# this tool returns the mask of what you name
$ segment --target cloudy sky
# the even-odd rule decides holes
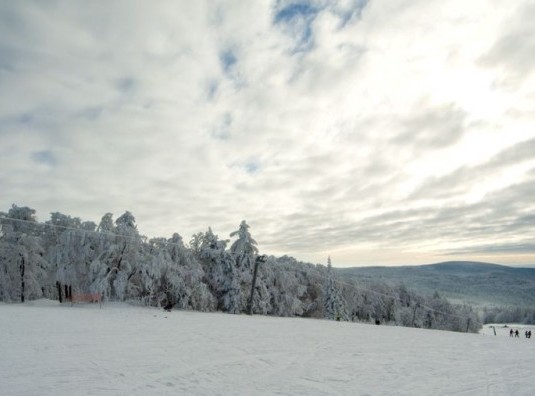
[[[465,259],[511,264],[535,264],[535,5],[534,1],[472,0],[208,1],[0,1],[0,211],[6,211],[14,204],[36,208],[39,221],[46,221],[54,211],[97,222],[108,211],[117,217],[127,210],[133,212],[142,235],[170,237],[176,231],[188,241],[192,234],[210,228],[224,239],[245,219],[262,253],[293,256],[300,260],[325,264],[329,254],[335,266],[409,264]]]

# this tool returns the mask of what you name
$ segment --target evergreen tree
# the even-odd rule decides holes
[[[217,308],[223,311],[233,313],[239,313],[244,306],[243,304],[244,296],[240,287],[239,274],[235,266],[235,262],[233,257],[226,249],[227,241],[219,240],[209,227],[203,237],[199,247],[200,257],[205,269],[205,275],[209,286],[217,301]]]
[[[78,218],[74,218],[57,212],[51,213],[51,219],[45,223],[46,234],[45,243],[47,247],[46,257],[53,275],[53,283],[57,281],[61,284],[71,286],[75,293],[89,293],[90,275],[89,277],[90,265],[97,255],[97,247],[98,243],[95,234],[96,225],[92,222],[83,222]]]
[[[27,207],[19,207],[14,204],[3,218],[4,221],[0,246],[0,270],[3,274],[0,281],[6,288],[2,291],[3,299],[10,301],[17,301],[24,302],[29,299],[41,298],[48,283],[46,273],[48,264],[43,257],[44,251],[40,236],[39,225],[35,217],[35,210]]]
[[[347,316],[346,311],[345,302],[336,283],[336,281],[332,267],[331,260],[328,256],[327,277],[325,284],[324,295],[324,314],[326,318],[338,320],[342,319],[347,320]]]
[[[253,280],[253,270],[258,252],[257,243],[252,237],[249,231],[249,226],[244,219],[240,224],[239,229],[230,234],[231,237],[238,236],[238,238],[231,246],[230,251],[235,261],[240,282],[240,286],[242,293],[242,304],[245,308],[247,306]],[[253,310],[260,309],[260,312],[264,312],[268,309],[270,297],[266,289],[263,279],[257,276],[255,287],[253,294]]]
[[[137,265],[143,261],[143,239],[138,233],[134,216],[127,211],[117,219],[114,228],[110,212],[104,215],[98,227],[99,234],[99,256],[91,264],[91,291],[103,294],[109,298],[116,298],[120,300],[137,296],[141,293],[140,279],[131,279],[137,273]]]
[[[238,238],[231,246],[230,250],[236,261],[237,268],[242,268],[249,271],[253,266],[255,261],[255,257],[258,252],[256,245],[258,243],[250,236],[249,227],[244,219],[240,225],[238,230],[231,233],[230,237],[238,236]]]

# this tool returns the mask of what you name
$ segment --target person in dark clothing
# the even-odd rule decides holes
[[[510,337],[513,337],[514,333],[513,329],[510,329]]]
[[[515,331],[515,337],[517,337],[518,339],[519,335],[519,331],[517,328]]]

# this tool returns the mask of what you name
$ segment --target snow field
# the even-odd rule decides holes
[[[107,303],[100,310],[97,304],[73,305],[41,300],[30,304],[0,304],[0,394],[5,395],[162,395],[498,395],[535,395],[535,341],[483,334],[469,334],[298,318],[282,318],[182,311],[164,312],[159,309]]]

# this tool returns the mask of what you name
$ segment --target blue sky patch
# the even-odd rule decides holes
[[[231,133],[232,117],[230,113],[225,113],[222,120],[219,125],[218,125],[212,130],[211,135],[213,137],[220,140],[228,140],[230,137]]]
[[[20,115],[16,118],[16,119],[18,123],[26,125],[31,124],[32,124],[35,118],[32,114],[28,113],[24,113]]]
[[[317,14],[318,10],[309,4],[303,3],[297,4],[291,4],[283,8],[276,13],[274,19],[275,23],[279,23],[284,22],[289,23],[294,17],[301,17],[314,16]]]
[[[313,46],[312,23],[314,19],[320,10],[317,8],[307,3],[293,3],[295,4],[290,4],[278,10],[274,16],[274,23],[282,27],[286,34],[287,34],[294,38],[296,45],[294,49],[295,52],[301,52],[310,50]]]
[[[57,163],[57,159],[55,155],[49,150],[44,150],[42,151],[36,151],[31,154],[31,159],[35,162],[39,164],[41,164],[49,166],[55,166]]]
[[[354,7],[346,12],[338,14],[341,20],[341,27],[343,27],[355,20],[359,20],[362,14],[363,10],[369,2],[369,0],[357,0],[354,5]]]
[[[259,162],[255,160],[252,159],[245,163],[245,169],[248,174],[254,174],[258,173],[261,169],[261,166]]]
[[[101,114],[103,113],[104,109],[102,106],[92,106],[94,107],[89,107],[84,109],[79,112],[79,115],[83,118],[90,120],[94,120],[100,117]]]
[[[217,80],[213,79],[212,79],[208,81],[207,86],[207,99],[210,100],[214,99],[214,98],[217,93],[219,84],[218,84]]]
[[[237,62],[237,58],[233,51],[231,50],[226,50],[219,55],[219,57],[221,64],[222,68],[226,73],[230,72],[233,67]]]
[[[121,78],[117,80],[116,85],[117,89],[121,92],[124,93],[128,93],[132,91],[135,87],[136,84],[134,79],[129,77],[124,77],[126,78]]]

